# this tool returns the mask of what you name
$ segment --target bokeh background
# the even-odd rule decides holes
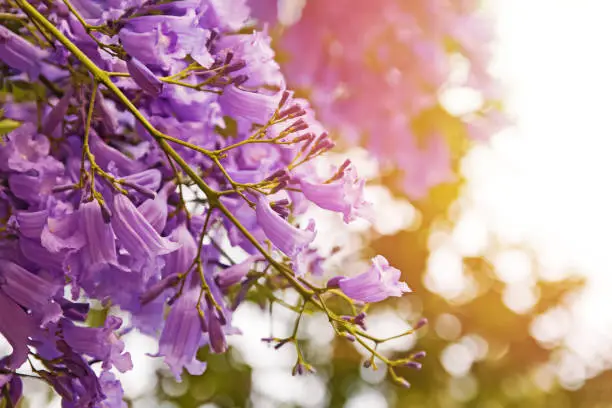
[[[288,1],[253,1],[266,7],[256,24],[267,24],[290,85],[312,100],[320,119],[341,139],[339,158],[348,153],[371,183],[367,191],[376,208],[375,224],[355,223],[350,234],[337,235],[339,219],[319,215],[319,246],[341,248],[336,261],[326,266],[349,275],[361,269],[363,260],[378,252],[399,269],[415,293],[371,309],[369,327],[381,335],[399,333],[425,315],[430,324],[416,334],[382,345],[383,351],[400,356],[419,349],[428,352],[422,370],[402,372],[413,386],[409,391],[395,386],[385,376],[385,371],[361,368],[366,356],[345,340],[335,338],[323,316],[308,317],[301,333],[307,358],[317,368],[317,374],[292,378],[293,349],[274,350],[259,340],[272,332],[280,337],[293,321],[284,311],[247,303],[234,316],[244,335],[233,337],[228,354],[206,356],[210,366],[204,375],[177,382],[148,354],[156,351],[155,343],[133,332],[125,338],[136,369],[124,376],[124,386],[132,407],[351,407],[466,407],[489,408],[516,407],[612,407],[612,246],[610,109],[612,90],[612,3],[607,0],[380,0],[332,0]],[[26,407],[60,406],[32,381]],[[413,16],[411,21],[392,18],[394,6]],[[304,54],[290,55],[283,45],[300,43]]]

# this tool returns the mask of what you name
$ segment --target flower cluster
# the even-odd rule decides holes
[[[364,330],[367,304],[410,291],[398,272],[378,255],[369,271],[354,277],[334,277],[325,285],[313,283],[323,271],[323,258],[312,245],[317,230],[313,220],[303,227],[295,221],[312,205],[342,214],[346,222],[368,215],[371,209],[363,197],[363,184],[350,161],[324,175],[315,173],[314,160],[335,146],[306,103],[288,90],[266,33],[249,28],[249,9],[242,0],[187,0],[175,2],[128,0],[33,2],[18,0],[2,6],[0,33],[0,70],[2,82],[0,128],[3,134],[0,146],[0,332],[12,346],[11,354],[0,360],[0,389],[13,406],[21,395],[20,367],[28,361],[35,375],[50,384],[63,399],[63,407],[125,407],[116,373],[132,369],[132,361],[120,338],[133,329],[158,339],[158,354],[180,382],[183,370],[200,375],[207,365],[195,355],[201,346],[219,354],[227,349],[226,336],[240,331],[232,325],[232,314],[251,292],[260,291],[274,303],[276,290],[294,290],[302,297],[299,305],[288,307],[298,311],[296,330],[304,311],[325,313],[336,332],[370,350],[373,356],[385,360],[394,379],[406,385],[393,369],[421,357],[422,353],[395,362],[377,353],[375,345],[383,341]],[[92,300],[102,305],[108,317],[101,328],[85,324]],[[278,343],[295,343],[298,358],[294,374],[308,371],[295,335]],[[326,303],[335,296],[350,303],[350,314],[332,310]],[[130,318],[125,322],[114,314],[119,309]]]
[[[349,143],[366,142],[367,147],[385,167],[401,170],[403,191],[412,198],[418,199],[426,196],[430,188],[452,180],[451,164],[453,155],[451,145],[457,145],[462,129],[474,140],[483,140],[505,121],[500,112],[493,107],[499,97],[496,85],[487,71],[490,55],[489,45],[492,37],[490,21],[479,14],[479,6],[476,1],[422,0],[407,1],[393,0],[368,1],[358,0],[308,0],[302,9],[287,13],[286,8],[277,10],[277,2],[266,0],[251,0],[259,19],[274,24],[277,13],[281,19],[288,14],[302,14],[296,23],[283,27],[277,46],[286,56],[283,68],[289,84],[307,93],[322,120],[328,125],[339,131]],[[469,89],[484,101],[476,111],[454,118],[440,106],[440,96],[448,89]],[[451,121],[454,125],[450,126],[443,121]]]

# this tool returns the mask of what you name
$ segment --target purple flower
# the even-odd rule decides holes
[[[316,233],[312,222],[306,230],[299,229],[291,225],[272,209],[265,196],[259,195],[257,199],[256,216],[258,224],[264,232],[269,240],[280,250],[287,255],[291,257],[295,255],[310,244],[314,240]]]
[[[42,371],[43,378],[53,386],[56,391],[63,397],[63,407],[70,408],[90,407],[104,401],[105,397],[99,380],[88,363],[63,340],[55,338],[45,340],[48,341],[55,341],[55,345],[51,347],[54,351],[53,360],[47,362],[52,371],[49,373]],[[57,373],[65,373],[69,375],[62,375]],[[59,357],[55,354],[59,352]]]
[[[34,171],[37,177],[39,173],[48,172],[58,174],[63,171],[63,165],[53,157],[49,155],[50,151],[50,143],[47,137],[36,132],[36,127],[31,123],[26,123],[8,135],[8,141],[4,146],[0,144],[0,170],[27,173]]]
[[[173,57],[177,49],[176,43],[177,39],[176,35],[160,25],[149,31],[141,32],[135,31],[130,24],[120,31],[119,37],[125,49],[132,57],[137,58],[143,63],[158,66],[165,70],[169,69],[175,61]],[[185,57],[183,55],[178,55],[179,60]]]
[[[57,217],[50,217],[48,218],[41,234],[41,244],[51,252],[56,253],[66,250],[78,250],[86,245],[85,237],[86,236],[81,219],[81,212],[85,212],[86,204],[82,204],[80,210],[67,214],[63,214]],[[96,201],[88,211],[89,215],[84,221],[96,222],[95,214],[96,212],[101,216],[99,205],[97,211],[94,207],[98,203]],[[100,234],[104,238],[108,237],[108,233],[103,229]],[[108,245],[108,241],[103,243]]]
[[[304,180],[300,180],[300,187],[307,199],[324,209],[343,213],[343,218],[346,223],[353,221],[358,217],[362,217],[367,219],[371,219],[371,204],[363,198],[363,191],[365,183],[364,179],[358,179],[356,171],[352,165],[341,169],[336,179],[328,183],[314,183]]]
[[[6,339],[13,349],[12,354],[8,357],[8,361],[6,364],[6,368],[14,370],[20,367],[27,359],[29,351],[28,347],[29,337],[33,336],[37,329],[36,324],[32,316],[28,315],[20,306],[11,299],[0,289],[0,332]]]
[[[412,292],[406,283],[399,281],[401,273],[398,269],[391,267],[386,259],[383,256],[379,255],[372,259],[373,264],[368,271],[354,277],[341,279],[338,283],[341,290],[349,297],[356,300],[368,303],[380,302],[390,296],[401,297],[403,293]]]
[[[270,46],[271,38],[265,33],[259,32],[255,32],[251,34],[225,36],[220,39],[218,45],[219,49],[228,49],[232,51],[234,55],[234,59],[244,61],[245,68],[236,71],[236,75],[247,75],[248,79],[244,83],[245,86],[254,87],[258,87],[266,85],[281,87],[284,83],[284,78],[280,70],[280,67],[274,59],[275,54]]]
[[[31,212],[21,211],[16,214],[17,221],[19,226],[19,230],[21,235],[28,238],[35,239],[40,238],[43,230],[47,222],[48,214],[48,210],[43,210],[39,211],[35,211]]]
[[[193,236],[185,224],[181,224],[172,231],[169,237],[170,240],[180,245],[177,251],[172,252],[164,257],[166,262],[163,272],[164,276],[187,273],[192,265],[197,253],[197,244]]]
[[[237,31],[241,29],[245,24],[249,17],[250,10],[246,3],[246,0],[206,0],[206,2],[210,7],[200,20],[200,24],[209,27],[218,27],[224,30]]]
[[[5,399],[8,394],[9,403],[8,406],[16,407],[22,395],[23,389],[23,384],[21,379],[18,375],[8,374],[0,374],[0,391]],[[5,370],[8,363],[8,358],[3,358],[0,362],[0,370]]]
[[[35,266],[47,271],[59,280],[63,280],[63,261],[64,259],[63,254],[52,253],[42,246],[39,241],[22,237],[19,240],[19,248],[24,256]]]
[[[38,48],[0,24],[0,60],[17,70],[25,72],[33,79],[37,78],[41,71],[43,64],[42,60],[48,56],[47,52]]]
[[[188,55],[203,66],[208,67],[214,60],[205,45],[210,36],[210,31],[199,24],[200,20],[194,11],[190,11],[181,16],[166,14],[142,16],[130,19],[129,23],[120,32],[120,36],[123,46],[130,55],[139,59],[142,63],[153,66],[157,66],[165,70],[177,68],[183,64],[182,60]]]
[[[118,150],[110,146],[101,139],[95,132],[91,132],[90,137],[90,148],[96,159],[96,163],[104,168],[108,168],[110,163],[114,163],[120,175],[137,173],[144,170],[143,163],[137,161],[130,158]]]
[[[113,366],[121,372],[125,372],[132,369],[132,361],[129,353],[123,352],[124,344],[117,336],[114,331],[120,328],[122,322],[120,318],[113,316],[109,316],[106,321],[104,327],[99,328],[75,326],[70,320],[66,319],[61,321],[61,326],[64,340],[75,352],[88,355],[96,359],[101,360],[103,369],[108,370]]]
[[[100,204],[95,200],[82,204],[79,210],[80,218],[85,234],[86,245],[83,248],[82,254],[83,258],[83,263],[88,269],[95,268],[108,264],[113,265],[118,265],[117,253],[113,229],[109,223],[105,222]]]
[[[181,381],[181,377],[183,366],[193,375],[199,375],[203,373],[206,367],[206,363],[196,360],[196,352],[201,345],[203,340],[202,326],[199,314],[196,306],[200,293],[199,289],[192,289],[181,296],[172,307],[168,316],[159,341],[159,350],[158,355],[163,356],[166,363],[174,375],[177,381]]]
[[[180,274],[173,274],[168,276],[157,282],[148,288],[146,292],[145,291],[141,297],[142,304],[147,304],[154,300],[166,290],[177,285],[180,281]]]
[[[166,238],[161,237],[134,205],[129,198],[121,194],[116,194],[113,200],[113,216],[111,219],[112,226],[120,244],[133,256],[145,259],[150,259],[157,256],[167,254],[178,249],[179,245],[170,241]]]
[[[122,178],[122,182],[129,187],[136,186],[140,188],[155,191],[159,189],[162,180],[162,176],[159,170],[155,169],[149,169],[136,173],[130,174]]]
[[[47,135],[51,135],[64,118],[67,112],[69,106],[73,95],[73,89],[69,88],[61,99],[57,103],[49,112],[46,116],[43,122],[42,129],[42,133]]]
[[[100,385],[105,396],[104,400],[100,402],[100,408],[127,408],[128,404],[123,399],[123,390],[120,381],[116,378],[114,374],[108,371],[103,371],[99,377]]]
[[[252,268],[254,263],[258,261],[262,261],[264,258],[260,255],[252,255],[239,264],[233,265],[219,272],[216,276],[215,280],[221,289],[226,289],[242,280]]]
[[[169,190],[174,189],[174,184],[169,183],[157,193],[156,198],[144,201],[138,208],[138,210],[157,232],[160,233],[163,231],[167,221],[168,213],[168,202],[167,204]]]
[[[19,98],[20,85],[10,88],[3,106],[4,117],[20,122],[0,143],[0,330],[14,350],[1,363],[0,387],[15,401],[21,393],[21,385],[11,371],[20,367],[32,352],[42,364],[37,373],[61,395],[63,408],[124,408],[121,385],[110,370],[127,371],[133,366],[119,333],[136,329],[159,340],[158,352],[179,381],[184,367],[193,374],[202,374],[207,364],[196,359],[199,347],[208,346],[213,354],[227,351],[227,335],[240,332],[232,326],[232,312],[254,291],[261,290],[260,280],[273,291],[287,283],[261,274],[270,255],[291,269],[300,280],[308,272],[321,275],[325,259],[310,245],[316,236],[312,219],[307,228],[298,228],[293,219],[313,205],[342,213],[347,222],[366,213],[368,205],[363,198],[364,185],[348,162],[327,181],[306,178],[316,167],[310,160],[329,150],[334,144],[306,101],[295,98],[286,87],[267,32],[252,29],[246,0],[186,0],[175,2],[140,0],[73,0],[85,21],[101,28],[88,31],[64,3],[36,9],[66,37],[44,52],[27,41],[33,37],[20,22],[13,33],[0,25],[0,72],[23,71],[14,79],[45,82],[36,86],[36,98]],[[381,256],[370,271],[354,278],[338,278],[329,285],[363,301],[375,301],[410,290]],[[101,85],[89,117],[88,99],[93,88],[76,77],[88,70],[83,55],[106,73],[125,98],[114,87]],[[108,316],[103,327],[88,327],[87,316],[91,301],[128,313],[125,328],[118,317]],[[333,69],[314,96],[318,101],[343,94],[334,84],[340,76]],[[437,62],[442,57],[441,50],[425,45],[414,52]],[[235,250],[247,252],[242,263],[227,267]],[[177,139],[164,144],[143,119],[160,132]],[[443,60],[428,79],[437,82],[444,73]],[[195,190],[201,184],[191,169],[218,195]],[[397,100],[380,98],[382,109],[398,108]],[[198,87],[165,84],[167,77]],[[443,151],[435,145],[430,157],[444,159]],[[216,157],[196,151],[191,145],[217,152]],[[258,242],[275,252],[261,255]],[[72,42],[84,54],[74,53],[66,41]],[[359,314],[347,321],[364,325]],[[302,64],[315,66],[321,62],[303,59]],[[310,370],[308,364],[298,364],[296,371]],[[18,12],[12,3],[2,11]],[[63,297],[71,288],[72,302]],[[88,131],[88,147],[83,144]]]
[[[6,260],[0,260],[0,290],[3,292],[15,302],[31,312],[34,317],[40,317],[40,321],[43,326],[49,322],[57,321],[62,313],[61,307],[53,301],[53,297],[56,296],[61,286],[40,277],[34,274],[14,263]]]
[[[206,320],[206,327],[208,334],[208,340],[210,345],[210,349],[215,353],[224,353],[227,349],[227,343],[221,320],[218,315],[215,309],[212,305],[209,305],[205,312]]]
[[[225,87],[223,94],[219,98],[219,102],[225,114],[237,119],[241,122],[248,122],[250,128],[250,124],[264,124],[268,122],[276,110],[281,97],[281,93],[271,95],[263,93],[249,91],[241,89],[233,85]]]

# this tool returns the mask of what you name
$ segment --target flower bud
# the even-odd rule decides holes
[[[159,96],[162,92],[163,88],[163,84],[157,76],[151,72],[147,66],[134,57],[127,60],[127,68],[132,78],[141,89],[148,94],[155,97]]]

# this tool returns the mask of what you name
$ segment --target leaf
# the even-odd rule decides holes
[[[21,122],[6,118],[0,120],[0,138],[5,135],[14,130],[20,127],[22,124]]]

